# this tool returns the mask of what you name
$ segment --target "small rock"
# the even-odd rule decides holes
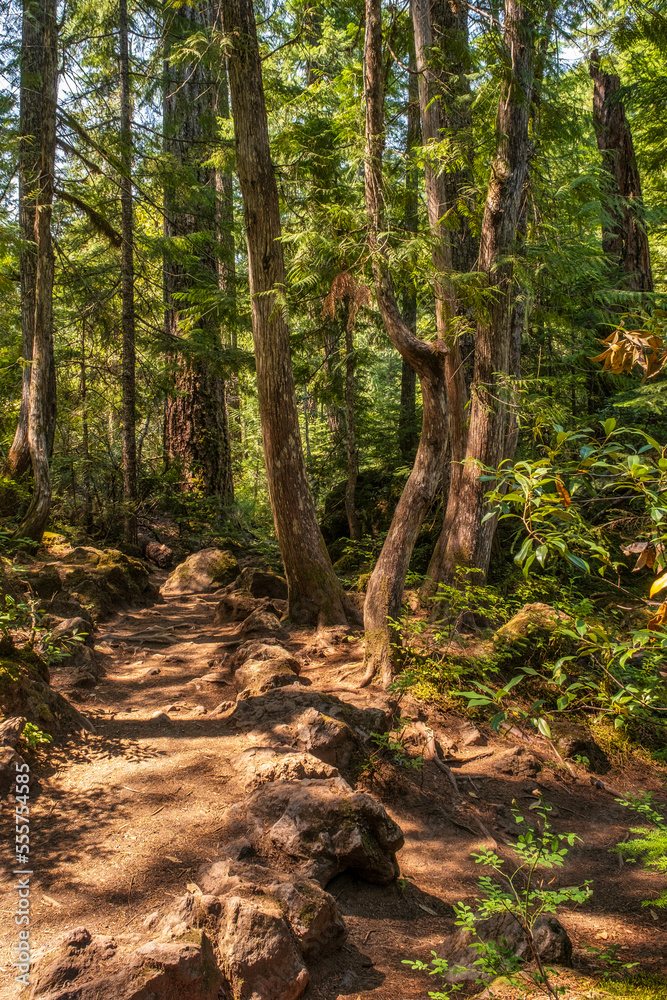
[[[66,934],[63,938],[63,945],[73,948],[78,949],[86,947],[91,943],[92,937],[89,931],[85,927],[81,926],[73,929]]]
[[[241,752],[231,759],[232,765],[239,775],[239,781],[247,792],[265,783],[279,780],[286,781],[297,781],[307,778],[325,779],[339,776],[337,769],[325,763],[309,753],[293,751],[290,747],[270,746],[272,747],[251,747]]]
[[[0,797],[5,797],[10,794],[15,785],[16,773],[16,765],[22,765],[25,763],[20,755],[10,746],[0,746]]]
[[[323,714],[311,707],[299,721],[298,739],[305,749],[324,762],[341,769],[348,768],[353,757],[361,753],[360,741],[350,727],[345,722]]]
[[[464,747],[485,745],[486,741],[477,728],[473,726],[466,726],[462,731],[458,742]]]
[[[251,638],[261,638],[269,636],[281,639],[287,638],[288,634],[285,629],[281,626],[278,617],[274,614],[264,610],[256,610],[251,613],[242,624],[236,635],[241,642]]]
[[[248,660],[237,670],[234,676],[234,683],[238,689],[248,689],[251,696],[258,696],[273,688],[282,687],[292,684],[297,680],[297,676],[291,668],[290,663],[291,658],[283,659],[273,659],[260,661]]]
[[[157,711],[151,715],[148,721],[155,725],[166,724],[170,726],[173,725],[172,721],[166,713],[162,711]]]
[[[204,715],[208,713],[206,707],[200,704],[195,706],[191,713],[191,714],[196,715]]]
[[[521,746],[507,751],[494,758],[491,762],[494,770],[507,775],[524,778],[534,778],[542,769],[542,765],[533,755],[528,753]]]
[[[203,682],[210,684],[231,685],[231,675],[229,670],[219,669],[207,673],[198,679]]]
[[[142,678],[147,678],[159,675],[161,674],[161,668],[157,666],[152,666],[144,670],[142,674]]]
[[[235,707],[235,703],[231,701],[224,701],[217,706],[209,713],[209,717],[212,718],[221,716]]]
[[[84,670],[78,670],[73,676],[71,682],[75,688],[89,689],[93,688],[97,683],[97,679],[91,672]]]

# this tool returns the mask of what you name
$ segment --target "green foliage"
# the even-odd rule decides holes
[[[409,770],[420,770],[423,765],[423,756],[413,757],[406,749],[406,728],[410,723],[410,719],[399,718],[395,722],[393,729],[386,733],[371,732],[370,740],[378,748],[368,756],[360,773],[360,777],[365,777],[372,781],[382,761],[388,761],[394,765]]]
[[[11,595],[4,595],[4,609],[0,611],[0,631],[5,635],[31,649],[38,647],[41,658],[49,665],[58,663],[71,656],[75,647],[85,641],[86,634],[74,631],[71,635],[54,640],[53,630],[44,624],[45,614],[37,606],[37,602],[31,599],[17,601]]]
[[[21,735],[21,741],[25,743],[30,750],[34,750],[43,745],[47,745],[53,742],[52,736],[42,731],[38,726],[33,723],[27,722]]]
[[[502,976],[518,987],[521,982],[516,975],[524,963],[502,942],[475,940],[478,935],[478,923],[497,914],[511,914],[519,923],[528,948],[528,953],[537,966],[533,976],[534,982],[552,996],[556,996],[545,969],[533,946],[533,931],[540,914],[555,914],[561,904],[584,904],[592,894],[589,880],[581,885],[550,889],[553,879],[545,885],[539,871],[562,868],[569,850],[579,838],[573,833],[558,834],[554,832],[549,819],[550,806],[541,799],[532,808],[535,825],[530,824],[515,806],[512,811],[520,832],[512,846],[520,864],[510,873],[505,870],[505,862],[488,848],[472,854],[476,863],[491,871],[477,878],[480,894],[473,907],[460,902],[455,905],[456,925],[468,929],[472,935],[472,945],[478,956],[474,964],[479,968],[480,976],[475,982],[480,983],[491,977]],[[430,966],[422,961],[404,960],[413,969],[443,976],[461,971],[455,966],[451,968],[446,959],[438,959],[434,952]],[[443,991],[428,992],[432,1000],[445,1000],[462,987],[454,982]]]
[[[652,827],[631,827],[631,833],[638,835],[632,840],[618,844],[616,850],[632,861],[639,861],[647,868],[662,873],[667,873],[667,816],[653,806],[653,794],[646,792],[633,796],[628,796],[618,801],[641,816]],[[644,901],[643,906],[652,905],[667,908],[667,888],[665,888],[657,898]]]

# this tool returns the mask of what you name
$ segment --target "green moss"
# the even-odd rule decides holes
[[[663,1000],[667,994],[667,979],[659,976],[641,973],[626,980],[618,982],[606,981],[599,985],[599,1000],[609,997],[619,1000]]]
[[[21,668],[20,664],[12,660],[4,659],[0,661],[0,692],[8,692],[13,686],[17,684],[21,676]]]

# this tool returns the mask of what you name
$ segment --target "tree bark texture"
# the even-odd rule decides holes
[[[269,494],[289,592],[289,613],[291,620],[325,624],[339,624],[347,622],[345,595],[336,577],[319,528],[307,478],[299,426],[297,402],[291,361],[289,332],[283,302],[285,275],[278,191],[271,155],[261,65],[252,0],[221,0],[223,29],[229,40],[228,58],[230,91],[235,133],[237,170],[244,206],[259,407]]]
[[[40,12],[42,28],[43,59],[41,73],[41,122],[39,167],[36,190],[33,239],[36,246],[35,300],[28,422],[28,441],[34,482],[31,502],[17,535],[40,541],[48,519],[51,501],[51,485],[49,465],[49,433],[52,398],[53,352],[53,306],[54,260],[51,235],[51,222],[55,175],[56,123],[58,71],[58,32],[56,0],[45,0]]]
[[[123,491],[126,508],[124,519],[125,541],[130,544],[137,544],[137,522],[134,507],[137,495],[136,406],[135,370],[136,366],[135,341],[134,262],[133,204],[132,199],[132,130],[128,32],[127,0],[119,0],[119,57],[121,136],[121,163],[123,168],[120,180],[121,194],[121,235],[122,364]]]
[[[447,223],[448,218],[457,212],[462,179],[449,174],[435,153],[426,160],[425,182],[429,223],[433,239],[433,262],[436,275],[434,283],[437,334],[447,346],[445,361],[448,417],[448,452],[449,466],[443,479],[449,484],[443,527],[428,569],[422,592],[431,597],[442,577],[442,555],[454,518],[466,444],[466,412],[467,393],[459,339],[463,325],[456,319],[460,309],[447,274],[454,266],[452,243],[456,240],[459,264],[468,265],[471,238],[465,217],[458,215],[457,222],[464,235],[455,238]],[[452,14],[448,4],[437,0],[432,6],[430,0],[413,0],[411,5],[419,85],[419,99],[424,146],[442,142],[447,136],[449,128],[462,127],[450,89],[450,77],[459,80],[460,73],[446,74],[445,66],[457,34],[459,20],[467,14]],[[439,17],[439,39],[450,44],[448,50],[439,52],[435,47],[433,14]],[[434,50],[442,58],[434,59]]]
[[[604,168],[610,178],[604,206],[608,219],[603,222],[602,242],[604,252],[617,263],[622,274],[622,286],[629,290],[650,292],[654,289],[648,239],[642,218],[643,208],[640,177],[637,165],[631,132],[622,103],[618,98],[620,79],[618,75],[605,73],[600,68],[599,56],[596,49],[591,55],[590,74],[594,82],[593,103],[594,123],[598,147],[602,155]]]
[[[366,636],[366,673],[362,683],[368,683],[378,673],[386,686],[390,682],[396,657],[397,633],[390,620],[397,618],[400,613],[404,583],[413,549],[425,514],[434,497],[441,475],[447,432],[445,365],[447,347],[441,339],[428,344],[417,338],[406,325],[397,306],[392,279],[379,235],[385,228],[383,185],[384,113],[381,0],[366,0],[365,72],[366,126],[365,198],[369,225],[369,242],[373,257],[373,272],[376,297],[387,334],[402,357],[412,364],[420,380],[423,403],[423,420],[420,441],[414,465],[396,509],[388,534],[368,585],[364,608],[364,625]]]
[[[487,508],[484,495],[486,487],[480,480],[481,466],[497,466],[504,456],[507,435],[512,315],[513,270],[510,255],[514,245],[530,158],[529,123],[533,92],[538,21],[534,8],[524,7],[519,0],[506,0],[503,48],[507,69],[499,100],[496,130],[497,142],[486,199],[480,241],[479,269],[491,294],[486,309],[480,312],[476,325],[475,369],[471,393],[470,420],[465,460],[458,490],[458,502],[443,559],[443,578],[451,578],[457,566],[479,569],[487,574],[496,520],[483,521]]]
[[[346,434],[347,480],[345,498],[345,505],[350,540],[360,541],[362,536],[361,524],[356,512],[355,499],[358,470],[355,423],[355,390],[354,379],[355,363],[353,321],[353,315],[350,311],[349,297],[344,299],[345,332],[345,412]]]
[[[184,490],[199,485],[205,494],[231,500],[233,496],[231,449],[226,402],[226,387],[221,371],[223,350],[219,323],[209,310],[195,321],[194,327],[186,331],[185,303],[175,296],[220,284],[217,226],[219,211],[215,170],[200,165],[205,161],[215,132],[216,82],[203,60],[193,64],[170,65],[167,58],[165,69],[164,125],[165,131],[164,147],[171,159],[169,176],[165,180],[165,236],[172,238],[164,262],[165,332],[174,345],[171,361],[174,367],[174,391],[165,402],[164,451],[167,466],[176,465],[182,470]],[[174,12],[167,41],[169,46],[211,26],[214,6],[185,3]]]
[[[23,0],[23,10],[20,66],[19,185],[19,227],[21,236],[27,245],[20,252],[19,261],[21,292],[21,318],[23,367],[21,401],[16,432],[5,462],[4,472],[8,477],[20,479],[27,473],[31,465],[28,431],[30,402],[31,366],[33,351],[37,257],[35,245],[35,214],[42,148],[42,81],[45,53],[45,6],[43,2],[37,4],[32,0]],[[55,369],[52,346],[48,360],[49,368],[47,383],[46,420],[47,454],[51,454],[55,432],[56,402]]]
[[[420,117],[416,62],[413,50],[410,56],[410,72],[408,82],[405,199],[404,227],[407,233],[416,234],[418,230],[419,192],[419,171],[414,159],[414,151],[420,142]],[[401,358],[401,389],[398,434],[399,449],[402,461],[407,465],[412,464],[417,450],[419,435],[416,410],[416,372],[408,360]],[[409,330],[416,336],[417,328],[417,297],[415,283],[410,280],[403,289],[402,300],[402,312],[404,321]]]

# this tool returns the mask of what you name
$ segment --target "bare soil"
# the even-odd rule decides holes
[[[236,794],[230,758],[249,746],[261,744],[263,733],[242,727],[233,717],[210,719],[207,714],[223,701],[236,699],[230,672],[228,684],[202,681],[204,675],[230,662],[229,636],[236,626],[214,625],[215,594],[168,598],[149,608],[120,613],[96,632],[96,647],[106,673],[93,691],[80,691],[74,704],[94,722],[96,734],[84,734],[32,757],[31,860],[33,946],[43,947],[67,929],[84,924],[92,933],[123,934],[137,928],[146,915],[183,893],[203,863],[221,857],[220,818]],[[469,854],[483,843],[511,861],[507,842],[515,832],[510,809],[513,800],[527,810],[538,790],[552,806],[555,829],[580,836],[555,884],[570,885],[591,879],[594,896],[588,904],[558,914],[574,943],[576,969],[588,974],[603,966],[586,948],[618,945],[620,957],[650,971],[666,973],[665,912],[641,904],[659,892],[662,880],[622,861],[614,849],[636,821],[611,795],[591,785],[589,772],[573,764],[574,776],[562,768],[545,742],[526,748],[544,762],[536,780],[506,776],[494,769],[494,759],[517,743],[482,729],[482,742],[466,748],[459,739],[468,721],[407,699],[400,704],[401,715],[425,721],[443,747],[453,748],[448,760],[460,791],[456,794],[446,774],[428,759],[420,769],[404,769],[381,757],[357,779],[357,787],[378,799],[404,831],[406,843],[399,855],[402,878],[390,887],[373,886],[343,874],[329,884],[350,931],[345,947],[316,969],[304,1000],[406,1000],[425,997],[438,983],[402,964],[403,958],[425,959],[453,929],[452,903],[474,901],[479,870]],[[293,632],[286,646],[306,662],[302,675],[317,690],[327,691],[358,706],[387,705],[387,695],[375,688],[357,690],[363,649],[358,642],[329,646],[312,632]],[[604,775],[604,782],[623,791],[654,790],[662,803],[666,797],[657,770],[637,760],[627,760]],[[7,851],[0,906],[0,970],[11,985],[10,949],[15,939],[12,857]],[[13,805],[4,804],[3,850],[13,842]],[[417,758],[424,742],[410,729],[406,749]],[[67,670],[53,670],[55,687],[67,688]],[[18,995],[15,984],[0,988],[1,1000]],[[150,719],[160,709],[170,721]]]

